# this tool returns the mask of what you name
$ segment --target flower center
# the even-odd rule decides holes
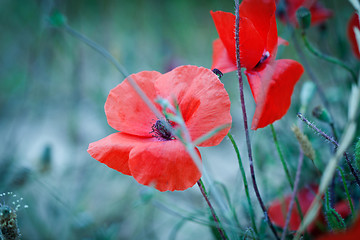
[[[270,56],[270,55],[269,51],[267,51],[263,53],[262,57],[259,62],[258,62],[254,68],[260,67],[260,65],[266,61]]]
[[[171,133],[166,127],[164,121],[164,120],[157,120],[155,124],[153,124],[151,133],[155,133],[154,134],[153,136],[162,141],[174,140],[175,138]],[[167,121],[169,125],[173,126],[173,124],[168,120],[165,121]]]

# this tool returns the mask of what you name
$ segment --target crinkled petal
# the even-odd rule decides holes
[[[174,98],[179,105],[180,110],[193,141],[212,130],[227,123],[229,126],[198,146],[213,146],[219,144],[229,131],[232,120],[230,113],[230,102],[229,97],[223,85],[216,75],[210,70],[202,67],[192,66],[181,66],[165,74],[158,78],[155,85],[159,95],[160,96],[167,99],[172,102]]]
[[[349,21],[347,30],[348,36],[349,39],[351,44],[352,50],[355,56],[359,59],[360,59],[360,53],[359,48],[357,43],[355,34],[354,29],[354,27],[356,27],[360,30],[359,18],[357,14],[355,13],[354,13]]]
[[[249,19],[245,17],[241,17],[239,23],[239,33],[240,37],[239,41],[240,49],[240,58],[241,66],[250,69],[254,67],[260,60],[264,51],[266,39],[262,37]],[[222,42],[228,53],[228,55],[235,66],[236,64],[235,41],[235,16],[230,13],[219,11],[214,12],[210,11],[215,24],[217,31]]]
[[[132,148],[138,144],[150,142],[152,138],[144,138],[130,135],[122,133],[114,133],[102,139],[92,143],[90,143],[87,152],[94,158],[102,163],[106,164],[107,166],[120,172],[127,175],[131,175],[128,165],[129,154]]]
[[[149,137],[151,136],[151,126],[155,123],[157,119],[153,112],[148,107],[131,86],[126,78],[123,82],[110,91],[109,95],[105,104],[105,112],[109,125],[115,129],[122,132],[135,135]],[[139,86],[152,101],[156,98],[156,92],[154,86],[154,82],[161,74],[154,71],[144,71],[139,73],[130,75],[130,76]]]
[[[230,71],[235,71],[237,68],[236,64],[232,61],[228,53],[221,40],[222,39],[216,39],[213,43],[213,55],[212,57],[213,61],[211,69],[215,69],[214,68],[218,69],[223,73],[232,72]]]
[[[154,187],[160,191],[165,191],[184,190],[191,187],[200,179],[201,175],[200,171],[197,168],[193,161],[180,141],[176,140],[172,140],[168,141],[157,141],[136,147],[131,150],[129,164],[130,171],[137,182],[141,184]],[[196,149],[199,155],[200,155],[197,149]]]
[[[286,113],[290,106],[292,93],[295,85],[300,78],[304,70],[301,64],[293,60],[286,59],[282,59],[266,65],[262,70],[256,71],[246,71],[246,73],[256,105],[255,113],[252,122],[252,129],[255,130],[259,128],[262,128],[282,118]]]
[[[243,0],[239,7],[239,14],[241,17],[245,17],[249,19],[252,23],[259,34],[261,38],[264,42],[264,44],[267,48],[266,50],[272,53],[277,44],[277,30],[275,16],[276,5],[274,0]],[[241,38],[243,35],[240,35]]]

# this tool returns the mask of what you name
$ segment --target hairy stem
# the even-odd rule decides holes
[[[264,215],[265,219],[269,226],[276,239],[279,239],[275,229],[269,217],[258,188],[255,176],[254,165],[252,154],[251,144],[250,139],[248,126],[246,110],[245,103],[243,87],[243,82],[241,70],[240,56],[239,29],[239,24],[240,20],[239,15],[239,1],[235,0],[235,14],[236,18],[235,25],[235,34],[236,56],[237,72],[239,80],[240,97],[242,109],[244,125],[246,139],[249,161],[250,169],[252,181],[254,189],[256,196]]]
[[[298,117],[304,122],[312,129],[323,137],[330,142],[334,144],[337,149],[339,146],[338,142],[324,132],[319,129],[312,123],[308,120],[300,113],[298,113]],[[355,178],[356,181],[360,188],[360,181],[359,177],[357,173],[352,165],[347,153],[345,152],[344,151],[344,156],[347,164],[352,174]]]
[[[220,224],[220,222],[218,217],[207,195],[207,193],[204,185],[201,179],[200,178],[197,182],[198,185],[203,196],[207,203],[209,207],[213,218],[216,224],[216,228],[217,228],[223,240],[229,239],[228,238],[225,233]]]

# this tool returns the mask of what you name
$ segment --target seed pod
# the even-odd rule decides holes
[[[296,15],[297,19],[300,27],[304,30],[308,29],[310,27],[311,23],[311,15],[310,11],[306,8],[305,7],[301,7],[297,10]]]

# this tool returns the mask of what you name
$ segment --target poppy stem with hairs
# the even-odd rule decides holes
[[[326,134],[326,133],[319,129],[312,123],[307,119],[300,113],[298,113],[297,116],[308,126],[327,140],[335,145],[335,148],[338,148],[339,146],[338,142],[336,141],[331,137]],[[347,164],[359,187],[360,187],[360,179],[357,173],[352,165],[347,153],[345,152],[344,151],[344,156]]]
[[[279,238],[273,225],[269,217],[258,188],[255,176],[254,165],[252,154],[251,144],[250,139],[248,126],[246,110],[245,103],[243,88],[243,83],[242,76],[240,59],[239,26],[240,19],[239,14],[239,0],[235,0],[235,15],[236,19],[235,24],[235,36],[236,54],[237,74],[238,72],[239,83],[240,97],[242,109],[244,125],[248,153],[249,161],[251,176],[255,193],[257,198],[265,217],[265,220],[268,224],[275,237],[275,238],[279,240]]]
[[[207,194],[205,187],[201,179],[200,178],[197,182],[198,185],[203,196],[209,207],[213,218],[216,224],[216,228],[218,229],[220,235],[223,240],[227,240],[228,238],[225,232],[222,228],[220,224],[220,221],[208,197]]]

